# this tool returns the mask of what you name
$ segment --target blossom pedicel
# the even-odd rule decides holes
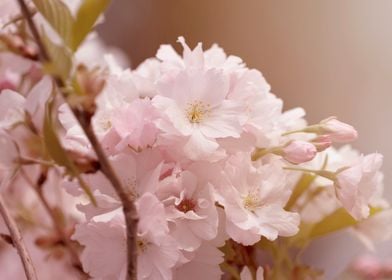
[[[50,1],[51,11],[38,4],[34,20],[50,31],[45,35],[40,31],[46,47],[52,51],[57,45],[57,56],[43,63],[22,55],[9,47],[0,53],[0,155],[0,178],[4,184],[0,190],[21,229],[39,279],[131,279],[133,255],[137,257],[137,279],[234,279],[312,279],[321,273],[296,255],[315,239],[342,229],[350,229],[368,245],[375,241],[390,238],[392,227],[382,228],[383,223],[391,224],[389,205],[382,197],[381,154],[363,156],[347,146],[338,150],[330,146],[335,142],[349,142],[357,138],[356,129],[331,117],[308,127],[304,118],[304,112],[300,107],[283,113],[283,102],[270,92],[270,86],[258,70],[248,68],[238,56],[227,56],[217,44],[203,51],[201,42],[192,50],[183,37],[178,37],[184,53],[178,54],[171,45],[162,45],[156,55],[132,70],[121,65],[127,64],[121,55],[112,55],[109,49],[92,34],[80,45],[87,34],[76,33],[71,41],[59,26],[50,13],[54,9],[60,21],[65,5],[58,9],[57,1]],[[23,279],[23,270],[12,247],[0,241],[0,279]],[[17,21],[2,30],[2,34],[19,36],[21,44],[38,52],[42,51],[37,42],[19,30]],[[134,237],[130,236],[133,231],[124,215],[130,206],[124,204],[124,196],[133,203],[139,221]],[[108,165],[114,170],[123,194],[114,188]],[[72,8],[67,17],[77,18],[79,4],[72,0]],[[19,15],[17,6],[6,5],[10,15]],[[0,221],[0,233],[9,236],[4,223]],[[380,234],[368,228],[385,230]],[[73,27],[74,33],[84,30]],[[60,56],[62,47],[67,55]]]

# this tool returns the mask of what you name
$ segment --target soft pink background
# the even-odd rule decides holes
[[[99,28],[106,41],[124,49],[130,57],[135,67],[143,59],[154,55],[160,43],[175,43],[177,37],[182,34],[192,46],[201,40],[207,48],[215,41],[229,53],[242,57],[249,66],[260,69],[272,86],[273,92],[284,100],[286,108],[301,106],[307,111],[309,122],[316,122],[332,114],[354,125],[360,133],[360,140],[353,145],[366,153],[377,151],[385,155],[386,192],[392,201],[392,190],[389,185],[392,181],[392,150],[391,146],[392,126],[392,15],[392,1],[388,0],[322,0],[271,1],[253,0],[246,1],[232,0],[131,0],[115,0],[107,15],[107,23]],[[330,238],[341,248],[320,245],[309,254],[308,259],[318,259],[323,267],[326,263],[334,270],[345,263],[344,253],[354,255],[363,250],[360,244],[352,241],[345,236],[339,234]],[[388,246],[380,245],[378,251],[379,255],[392,257],[392,242]],[[312,258],[315,253],[318,257]]]

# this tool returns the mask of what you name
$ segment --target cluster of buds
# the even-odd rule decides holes
[[[290,131],[283,134],[284,136],[296,133],[310,133],[315,134],[318,136],[309,141],[303,140],[291,140],[283,146],[268,148],[256,148],[252,155],[252,160],[256,160],[267,154],[271,153],[277,155],[282,156],[284,159],[293,164],[299,164],[311,161],[315,157],[318,152],[322,152],[328,148],[334,143],[348,143],[353,141],[358,138],[358,134],[354,127],[350,125],[340,121],[335,117],[330,117],[320,122],[319,124],[308,126],[300,130]]]

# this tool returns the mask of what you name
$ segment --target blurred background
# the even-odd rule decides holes
[[[106,24],[99,26],[99,31],[108,44],[120,47],[129,55],[133,68],[145,59],[154,55],[160,44],[167,43],[179,46],[175,43],[178,36],[183,35],[191,47],[201,41],[206,49],[213,43],[218,43],[229,54],[240,56],[249,67],[261,70],[275,94],[284,100],[286,109],[301,106],[307,111],[307,118],[310,123],[316,122],[333,114],[356,127],[360,134],[360,139],[353,145],[365,153],[378,151],[385,155],[384,171],[386,175],[385,187],[389,201],[392,201],[392,148],[391,144],[392,128],[392,1],[388,0],[371,1],[365,0],[332,0],[316,1],[312,0],[278,1],[251,0],[247,1],[221,0],[199,0],[195,1],[163,0],[114,0],[106,16]],[[330,247],[327,243],[317,244],[304,256],[311,261],[316,253],[320,262],[327,260],[331,268],[344,266],[344,260],[341,256],[342,252]],[[336,244],[340,244],[351,257],[364,251],[363,245],[340,233],[328,238]],[[378,245],[377,253],[382,257],[392,257],[392,242]]]

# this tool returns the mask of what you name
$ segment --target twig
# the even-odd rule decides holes
[[[58,76],[52,76],[64,99],[68,104],[90,142],[92,147],[96,154],[100,163],[102,171],[111,183],[122,204],[126,224],[127,240],[127,250],[128,254],[127,267],[127,279],[136,280],[137,276],[137,248],[136,244],[138,217],[132,194],[125,190],[109,162],[93,130],[91,123],[92,114],[81,109],[70,105],[67,101],[67,97],[65,93],[62,89],[64,88],[64,82]],[[40,57],[43,62],[50,62],[51,60],[28,10],[24,0],[17,0],[31,30],[40,51]]]
[[[10,233],[12,240],[12,242],[18,253],[22,262],[24,268],[25,274],[28,280],[38,280],[33,263],[30,256],[28,251],[24,243],[23,238],[14,220],[10,214],[8,209],[3,198],[2,194],[0,192],[0,213]],[[2,189],[8,184],[9,180],[8,178],[4,178],[1,184],[0,189]]]
[[[81,274],[82,279],[89,279],[89,275],[84,272],[77,252],[74,247],[69,238],[66,234],[63,228],[59,223],[57,218],[54,213],[52,208],[43,193],[42,186],[35,183],[31,179],[24,170],[22,167],[20,170],[21,175],[34,190],[45,209],[52,221],[52,223],[57,233],[67,249],[72,259],[73,265],[79,269]]]

